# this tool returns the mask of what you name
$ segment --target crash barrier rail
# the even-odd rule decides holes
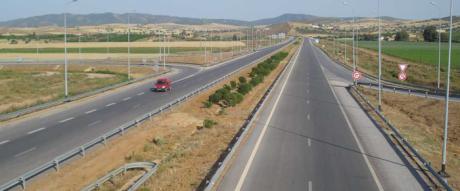
[[[390,80],[382,80],[382,84],[386,84],[387,86],[394,87],[398,88],[396,87],[402,88],[408,90],[419,91],[424,93],[426,92],[434,94],[432,95],[445,96],[445,89],[435,89],[435,88],[423,85],[404,83],[399,82]],[[338,60],[334,59],[326,52],[321,48],[318,49],[322,52],[322,53],[326,55],[334,62],[338,64],[346,69],[350,71],[354,71],[352,67]],[[377,77],[367,73],[361,71],[364,77],[368,78],[370,80],[377,82],[378,78]],[[455,96],[460,97],[460,92],[452,92],[452,90],[450,94]],[[350,73],[350,77],[351,79],[351,75]]]
[[[302,46],[302,44],[297,51],[295,56],[291,57],[289,64],[286,64],[266,91],[255,107],[248,116],[245,120],[243,124],[235,135],[229,143],[226,149],[221,154],[218,159],[213,165],[208,173],[202,181],[198,187],[197,190],[211,191],[218,180],[220,176],[221,177],[224,170],[228,165],[236,150],[247,133],[254,120],[261,108],[265,103],[268,97],[273,90],[275,86],[278,82],[282,75],[289,65],[291,65],[297,58],[299,53]]]
[[[431,163],[423,158],[412,145],[408,142],[406,138],[404,138],[396,127],[396,126],[391,123],[383,114],[381,111],[372,105],[370,101],[361,93],[359,91],[355,86],[351,86],[346,88],[350,91],[353,90],[361,99],[365,101],[367,105],[371,108],[373,112],[375,112],[378,116],[391,130],[390,136],[394,137],[397,142],[410,150],[407,151],[410,156],[410,157],[414,157],[418,159],[423,165],[424,169],[420,169],[423,171],[429,171],[429,172],[444,189],[448,191],[452,191],[453,190],[447,182],[441,175],[437,173],[431,165]],[[382,129],[384,128],[370,117],[374,122],[374,124],[378,126],[381,130]],[[431,178],[430,179],[432,182]]]
[[[446,95],[445,91],[438,90],[434,89],[412,89],[409,87],[405,87],[390,85],[382,84],[382,88],[393,90],[394,93],[399,92],[406,92],[409,94],[407,95],[416,94],[420,94],[426,96],[424,97],[433,96],[443,97]],[[378,84],[376,83],[368,82],[370,83],[361,82],[357,82],[357,85],[368,86],[369,88],[373,88],[374,87],[378,88]],[[456,93],[451,93],[450,92],[449,97],[454,98],[460,98],[460,94]]]
[[[70,102],[98,94],[114,89],[130,84],[142,81],[151,78],[162,75],[167,73],[169,72],[165,71],[164,72],[152,74],[141,78],[120,83],[112,85],[92,91],[65,98],[61,98],[61,99],[41,104],[23,109],[14,112],[2,114],[0,114],[0,121],[3,121],[11,119],[18,117],[38,111],[53,107],[64,103]]]
[[[126,164],[121,167],[110,172],[104,176],[89,185],[81,190],[82,191],[92,191],[97,189],[106,182],[110,180],[121,173],[124,174],[129,170],[134,170],[136,169],[145,170],[145,173],[131,185],[130,186],[127,190],[128,191],[133,191],[138,189],[148,178],[154,174],[157,169],[157,164],[153,162],[136,162],[134,163],[130,163]]]
[[[253,65],[262,61],[275,54],[284,48],[288,46],[294,42],[294,40],[290,40],[286,41],[284,45],[274,50],[270,53],[254,61],[247,65],[241,67],[199,88],[160,107],[161,108],[156,109],[122,125],[121,126],[106,133],[101,136],[78,147],[73,149],[38,167],[25,173],[14,179],[0,186],[0,191],[8,190],[16,187],[21,186],[24,190],[26,187],[26,182],[31,179],[48,170],[54,168],[57,172],[61,164],[76,156],[80,156],[85,157],[86,151],[100,144],[106,145],[108,139],[114,137],[117,135],[123,136],[125,132],[131,128],[139,125],[147,119],[151,120],[153,116],[160,114],[170,109],[174,106],[179,104],[202,92],[211,88],[220,82],[228,78],[242,70]]]

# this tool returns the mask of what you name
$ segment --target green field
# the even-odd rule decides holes
[[[111,53],[127,53],[128,49],[125,47],[113,47],[108,49],[106,48],[81,48],[81,53],[107,53],[108,50]],[[159,53],[160,48],[156,47],[131,47],[131,53],[136,54],[144,54]],[[29,53],[33,54],[37,52],[37,49],[33,48],[18,48],[16,49],[0,49],[0,54],[5,53]],[[170,48],[170,54],[181,53],[199,51],[204,51],[198,47],[193,47],[191,48]],[[40,48],[38,53],[63,53],[65,49],[61,48]],[[79,48],[68,48],[68,53],[79,53]],[[232,48],[222,48],[222,51],[230,51]],[[213,48],[213,52],[217,52],[220,51],[220,48]],[[208,52],[212,49],[208,47]]]
[[[438,43],[434,42],[406,42],[386,41],[382,41],[382,51],[384,54],[409,60],[414,62],[426,64],[437,65],[438,61]],[[452,67],[455,68],[460,69],[460,43],[452,43]],[[448,43],[442,43],[441,54],[441,61],[443,66],[446,67],[447,65],[448,49]],[[376,41],[359,41],[359,47],[375,50],[378,50],[377,43]]]

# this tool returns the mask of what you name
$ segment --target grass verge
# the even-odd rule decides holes
[[[400,132],[408,141],[411,145],[415,147],[424,158],[431,162],[433,167],[439,170],[441,162],[441,153],[443,133],[444,115],[444,101],[425,98],[407,95],[389,93],[385,93],[382,98],[382,108],[386,117],[397,127]],[[449,133],[448,138],[447,159],[448,172],[451,176],[448,180],[449,184],[455,189],[460,189],[460,172],[457,170],[460,169],[460,118],[456,117],[460,115],[460,103],[451,101],[450,106]],[[377,104],[377,90],[360,87],[359,89],[369,100],[373,105]]]

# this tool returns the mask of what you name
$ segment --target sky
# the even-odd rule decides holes
[[[344,7],[343,0],[165,0],[161,1],[155,0],[77,0],[79,1],[71,4],[71,0],[3,0],[2,5],[0,8],[0,21],[4,21],[19,18],[55,13],[61,13],[65,12],[81,14],[110,12],[119,13],[133,12],[186,17],[248,20],[275,17],[285,13],[294,13],[309,14],[319,16],[346,17],[356,16],[373,17],[377,16],[377,0],[346,0],[348,5]],[[450,0],[433,0],[438,3],[439,9],[431,5],[429,0],[380,0],[381,4],[381,14],[385,16],[389,16],[408,19],[418,19],[435,18],[442,14],[443,17],[449,15]],[[454,15],[460,15],[460,0],[454,0],[456,8],[454,6]]]

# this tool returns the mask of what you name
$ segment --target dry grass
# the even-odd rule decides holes
[[[78,160],[62,167],[61,171],[41,177],[28,186],[28,190],[77,190],[100,177],[110,170],[118,167],[127,162],[140,161],[157,161],[160,165],[158,171],[151,179],[147,181],[143,189],[148,190],[195,190],[199,184],[223,150],[238,130],[250,111],[260,99],[266,89],[287,62],[288,57],[279,67],[266,78],[265,82],[257,86],[245,97],[244,101],[235,107],[227,108],[224,114],[219,114],[221,109],[215,105],[210,108],[203,108],[202,102],[206,100],[210,94],[231,80],[236,80],[239,75],[222,83],[214,88],[198,96],[167,113],[158,116],[127,133],[124,137],[110,142],[108,147],[99,149],[104,149],[104,153],[96,151],[90,153],[82,160]],[[211,119],[217,122],[217,125],[211,128],[202,128],[203,119]],[[247,75],[250,69],[245,69],[240,75]],[[292,45],[289,49],[292,55],[294,50]]]
[[[225,48],[235,46],[245,46],[244,42],[234,41],[236,42],[230,41],[174,41],[170,42],[131,42],[130,45],[132,48],[141,47],[170,47],[189,48],[206,46],[210,47]],[[70,42],[66,44],[68,48],[103,48],[110,47],[108,48],[124,47],[128,47],[129,42],[84,42],[78,43]],[[38,47],[41,48],[63,48],[65,44],[60,42],[52,43],[45,43],[41,42],[37,44],[38,43],[30,43],[26,44],[21,42],[17,44],[11,44],[4,42],[0,44],[0,48],[6,48],[10,49],[21,48],[30,48],[34,49]]]
[[[63,67],[59,65],[4,65],[0,71],[0,88],[2,92],[0,95],[0,113],[11,112],[23,108],[58,99],[63,97],[64,87],[64,82]],[[114,66],[102,65],[94,66],[82,64],[74,64],[69,67],[69,94],[74,95],[104,87],[110,85],[116,84],[127,80],[126,73],[128,69],[124,66]],[[132,67],[132,73],[135,78],[145,76],[156,72],[152,68],[142,67]]]
[[[417,150],[437,169],[440,169],[444,118],[444,101],[422,98],[413,96],[389,93],[384,93],[382,101],[384,114],[400,131]],[[451,101],[450,106],[449,132],[447,153],[448,161],[447,160],[448,173],[452,176],[448,180],[451,185],[456,189],[460,189],[460,163],[460,117],[460,103]],[[365,88],[361,90],[374,105],[376,105],[376,91]]]

